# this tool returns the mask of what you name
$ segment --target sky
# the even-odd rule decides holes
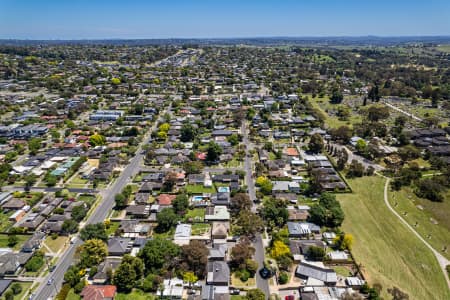
[[[281,0],[159,0],[9,0],[0,0],[0,39],[104,39],[115,38],[126,39],[149,38],[207,38],[285,36],[299,37],[314,36],[365,36],[369,35],[390,36],[450,35],[450,0]]]

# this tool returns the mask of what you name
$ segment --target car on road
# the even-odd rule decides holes
[[[54,278],[50,278],[47,282],[47,285],[51,285],[54,281]]]
[[[52,265],[49,269],[50,272],[53,272],[55,270],[56,266],[57,265]]]
[[[273,276],[273,272],[269,269],[267,267],[263,267],[259,272],[261,277],[264,279],[267,279]]]

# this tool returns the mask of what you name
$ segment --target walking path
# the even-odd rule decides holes
[[[395,110],[417,121],[422,122],[422,119],[414,115],[399,108],[385,101],[384,104],[390,108]]]
[[[421,235],[414,230],[414,228],[393,209],[388,200],[388,191],[390,179],[388,178],[387,177],[384,189],[384,201],[386,205],[393,214],[402,222],[430,249],[436,258],[443,272],[447,282],[447,284],[450,290],[450,282],[448,274],[446,268],[447,265],[450,265],[450,261],[433,248]]]

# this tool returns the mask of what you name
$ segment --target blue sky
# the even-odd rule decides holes
[[[0,0],[0,38],[37,39],[82,39],[125,38],[230,37],[279,36],[354,36],[377,35],[381,36],[450,35],[450,0],[357,0],[225,0],[221,1],[207,0],[145,0]]]

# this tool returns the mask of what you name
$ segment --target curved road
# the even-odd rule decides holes
[[[450,282],[448,274],[446,268],[447,265],[450,265],[450,261],[437,251],[418,233],[414,230],[414,228],[393,209],[388,200],[388,189],[390,180],[391,179],[387,178],[384,189],[384,201],[386,205],[392,213],[414,233],[432,252],[436,258],[443,272],[447,282],[447,284],[450,290]]]

